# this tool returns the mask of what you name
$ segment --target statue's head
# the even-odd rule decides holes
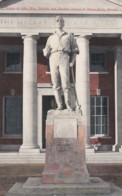
[[[58,28],[63,29],[64,25],[64,20],[62,16],[60,15],[58,15],[58,17],[57,15],[55,19],[56,23],[56,28]]]

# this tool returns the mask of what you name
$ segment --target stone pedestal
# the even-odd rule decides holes
[[[46,161],[44,170],[42,174],[42,183],[59,184],[65,184],[70,183],[74,184],[81,183],[88,183],[89,181],[89,175],[86,167],[85,154],[84,127],[81,114],[77,114],[74,112],[60,111],[53,111],[53,110],[48,112],[46,124]]]
[[[65,111],[52,111],[48,112],[46,124],[46,160],[45,167],[42,174],[42,177],[38,178],[34,177],[29,179],[24,183],[17,183],[11,188],[7,194],[7,196],[17,196],[21,195],[26,196],[88,196],[86,195],[93,196],[122,196],[122,190],[117,187],[113,185],[111,186],[99,178],[95,178],[89,177],[89,174],[87,170],[85,156],[85,144],[84,129],[83,120],[81,115],[74,112],[69,112]]]

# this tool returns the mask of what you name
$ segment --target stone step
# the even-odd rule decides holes
[[[31,153],[27,153],[11,152],[0,152],[0,164],[6,163],[4,164],[11,163],[9,164],[16,163],[45,163],[45,152],[37,154]],[[89,163],[108,163],[121,164],[122,162],[122,153],[118,152],[106,152],[104,153],[86,153],[86,162]]]
[[[89,163],[116,163],[114,164],[118,163],[122,163],[122,154],[119,152],[106,152],[104,153],[87,153],[86,156],[86,162]]]
[[[30,153],[31,154],[27,153],[29,154],[23,153],[17,153],[12,152],[8,153],[10,152],[2,153],[4,152],[0,153],[0,164],[6,163],[10,164],[17,163],[44,163],[45,161],[45,153],[41,153],[37,155],[32,154]]]
[[[121,189],[113,184],[110,185],[104,181],[99,178],[90,178],[90,182],[86,184],[45,184],[41,183],[41,178],[39,177],[31,177],[33,178],[28,178],[26,182],[24,183],[16,183],[9,191],[6,196],[16,196],[20,195],[27,196],[53,196],[89,196],[87,195],[92,196],[122,196],[122,189]]]

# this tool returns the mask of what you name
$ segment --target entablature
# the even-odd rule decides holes
[[[4,33],[29,34],[37,34],[48,35],[54,32],[55,28],[55,25],[54,20],[56,15],[55,14],[49,15],[51,14],[39,14],[34,16],[28,15],[17,15],[16,13],[16,16],[7,14],[8,15],[4,15],[0,14],[0,33]],[[69,32],[76,34],[74,35],[79,35],[82,33],[90,34],[89,33],[100,35],[103,34],[121,34],[122,30],[122,17],[120,16],[114,17],[104,15],[102,16],[97,15],[93,16],[89,15],[90,16],[82,15],[63,15],[65,22],[65,30]]]

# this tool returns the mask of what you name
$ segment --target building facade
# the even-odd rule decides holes
[[[20,153],[27,152],[39,152],[46,148],[45,141],[45,124],[47,111],[52,108],[55,109],[56,106],[53,94],[51,79],[48,60],[43,55],[42,51],[49,35],[55,31],[54,19],[57,14],[63,15],[65,22],[65,30],[74,34],[79,48],[79,55],[77,55],[76,63],[74,69],[78,99],[83,112],[86,131],[86,149],[93,145],[105,146],[112,150],[121,152],[122,140],[122,106],[121,102],[122,98],[122,42],[121,38],[122,28],[122,14],[121,1],[113,0],[112,2],[103,0],[92,0],[89,5],[87,0],[82,0],[71,1],[71,5],[66,1],[54,0],[51,2],[47,0],[45,1],[36,0],[36,4],[33,0],[25,0],[11,1],[4,0],[0,2],[0,91],[0,150],[19,150]],[[74,87],[71,76],[71,93],[72,105],[75,105]]]

